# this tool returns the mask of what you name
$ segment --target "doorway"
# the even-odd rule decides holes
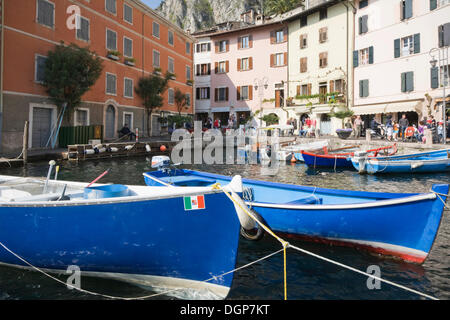
[[[275,108],[279,108],[283,106],[284,106],[284,90],[276,90],[275,93]]]
[[[107,108],[106,112],[105,121],[105,138],[110,139],[115,137],[115,128],[116,112],[114,106],[110,105]]]

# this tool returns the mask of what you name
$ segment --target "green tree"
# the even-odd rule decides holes
[[[181,111],[184,109],[188,109],[187,104],[188,100],[187,95],[183,93],[180,89],[177,88],[175,91],[174,96],[174,100],[177,107],[178,112],[181,117]]]
[[[66,104],[67,115],[70,115],[74,108],[80,104],[82,96],[94,85],[100,76],[103,69],[102,60],[95,53],[90,51],[89,48],[82,48],[73,43],[67,46],[62,43],[56,46],[54,50],[48,52],[45,68],[43,84],[46,88],[47,93],[55,104],[60,107]]]
[[[280,15],[286,12],[294,9],[301,5],[303,2],[303,0],[265,0],[264,7],[265,14],[269,16],[272,15]]]
[[[147,115],[147,135],[150,136],[151,128],[151,117],[153,110],[159,108],[163,106],[163,99],[162,94],[167,90],[169,81],[173,76],[173,74],[167,71],[163,77],[156,74],[150,74],[149,76],[140,78],[137,85],[135,89],[136,94],[141,97],[143,101],[143,105]]]

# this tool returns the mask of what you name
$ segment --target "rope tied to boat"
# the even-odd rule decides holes
[[[443,204],[446,209],[450,210],[450,208],[446,203],[441,197],[442,196],[447,197],[448,195],[440,193],[433,191],[432,191]]]

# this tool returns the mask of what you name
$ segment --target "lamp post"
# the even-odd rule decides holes
[[[264,90],[268,88],[268,78],[266,77],[261,78],[263,79],[259,79],[255,78],[254,81],[254,85],[255,91],[258,91],[258,94],[260,102],[260,116],[262,116],[262,102],[264,95]],[[262,125],[262,120],[260,117],[260,128]]]
[[[445,47],[443,48],[434,48],[430,50],[429,54],[432,59],[430,62],[432,69],[438,67],[439,81],[439,85],[441,85],[443,89],[442,115],[443,119],[443,136],[444,144],[446,144],[447,134],[446,111],[446,86],[448,85],[450,69],[449,71],[449,47]],[[434,54],[437,50],[438,56],[437,60]]]

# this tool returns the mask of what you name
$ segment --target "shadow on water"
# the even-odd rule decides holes
[[[384,176],[360,175],[355,171],[351,170],[308,169],[304,164],[282,164],[274,170],[267,171],[259,165],[181,165],[182,168],[204,171],[228,175],[238,174],[244,177],[278,182],[339,189],[390,192],[428,192],[434,183],[450,183],[450,174],[382,175]],[[381,277],[441,299],[450,299],[450,211],[445,211],[439,232],[429,257],[423,265],[417,265],[375,255],[354,249],[293,240],[288,240],[294,245],[323,256],[365,271],[372,265],[380,266]],[[288,299],[422,299],[418,295],[381,283],[381,289],[368,290],[366,277],[288,248],[287,265]],[[266,260],[262,261],[236,272],[228,299],[283,299],[283,254],[279,253]],[[74,163],[62,161],[58,179],[90,182],[106,170],[111,171],[99,182],[144,185],[143,172],[152,170],[149,159],[141,158],[128,158]],[[0,266],[0,299],[100,299],[97,297],[72,291],[38,273]],[[240,238],[237,267],[245,265],[280,249],[282,245],[266,234],[262,240],[253,242]],[[86,277],[82,279],[88,290],[121,296],[140,296],[148,294],[146,290],[120,282]],[[31,163],[25,168],[0,169],[0,174],[24,176],[47,176],[48,162]]]

